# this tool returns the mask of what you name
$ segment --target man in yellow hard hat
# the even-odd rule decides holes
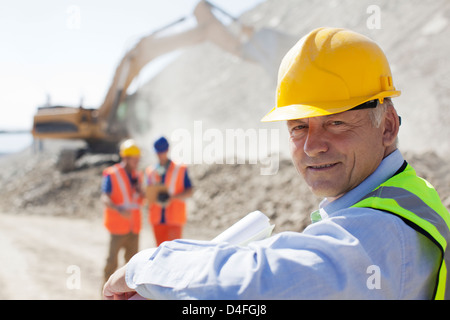
[[[317,211],[311,214],[312,223],[302,233],[282,232],[265,240],[253,242],[246,248],[223,243],[218,245],[195,241],[172,241],[158,248],[145,250],[134,256],[127,266],[117,271],[104,287],[105,298],[123,297],[126,292],[136,292],[148,298],[243,299],[445,299],[450,297],[448,279],[449,256],[446,252],[450,237],[450,214],[441,202],[438,194],[428,182],[418,177],[397,148],[397,137],[400,121],[391,99],[401,94],[395,88],[387,59],[378,45],[363,35],[345,29],[318,28],[302,38],[285,56],[279,70],[276,106],[264,117],[262,121],[286,121],[290,137],[290,147],[294,165],[314,194],[324,197]]]
[[[123,247],[125,251],[124,257],[127,262],[138,250],[138,239],[141,227],[141,207],[143,196],[141,185],[141,177],[137,172],[141,153],[139,148],[134,140],[130,139],[123,142],[120,147],[120,152],[121,162],[105,169],[103,173],[102,192],[101,199],[104,205],[104,224],[110,234],[109,251],[104,272],[105,282],[117,268],[118,264],[118,253]]]

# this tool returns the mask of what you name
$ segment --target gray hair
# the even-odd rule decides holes
[[[371,120],[374,127],[378,128],[380,125],[384,115],[388,107],[391,106],[393,107],[393,104],[390,98],[384,98],[384,100],[382,104],[378,99],[377,102],[378,103],[376,108],[370,109],[369,116]]]
[[[391,99],[389,98],[384,98],[383,104],[382,102],[381,104],[379,100],[377,100],[377,107],[372,109],[370,109],[369,116],[371,120],[374,127],[378,128],[381,124],[383,117],[389,106],[394,107],[394,106]],[[398,147],[398,137],[397,137],[395,142],[395,146]]]

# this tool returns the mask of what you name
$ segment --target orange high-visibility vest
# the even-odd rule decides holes
[[[185,201],[177,199],[172,199],[169,204],[165,208],[163,217],[162,212],[162,206],[156,203],[149,204],[149,221],[151,225],[164,223],[168,224],[183,225],[186,223],[187,219],[186,206]],[[166,173],[164,183],[168,190],[169,195],[172,196],[181,193],[185,191],[184,182],[185,173],[187,169],[185,165],[177,164],[171,161]],[[149,185],[156,185],[162,183],[162,179],[158,172],[153,167],[148,167],[146,170],[146,174]]]
[[[104,170],[103,175],[109,175],[111,179],[112,189],[110,196],[111,200],[116,206],[120,206],[131,211],[131,217],[125,217],[118,212],[118,211],[108,207],[105,207],[104,214],[104,224],[110,233],[118,235],[128,234],[130,232],[138,234],[141,228],[141,213],[140,208],[142,201],[136,189],[132,187],[130,180],[125,170],[121,164],[117,164]],[[140,186],[140,177],[134,171],[131,176],[138,178],[138,183]]]

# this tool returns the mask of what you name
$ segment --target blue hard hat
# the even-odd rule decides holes
[[[167,151],[169,147],[169,144],[166,138],[165,137],[161,137],[155,141],[154,144],[154,148],[157,153],[161,153]]]

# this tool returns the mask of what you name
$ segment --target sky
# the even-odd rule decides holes
[[[31,130],[33,116],[39,106],[45,105],[49,99],[52,105],[59,105],[79,106],[81,98],[85,107],[98,108],[103,101],[117,66],[124,55],[140,38],[182,17],[191,16],[198,0],[26,0],[0,1],[0,130]],[[235,17],[265,0],[209,0]],[[171,60],[159,61],[160,67]]]

